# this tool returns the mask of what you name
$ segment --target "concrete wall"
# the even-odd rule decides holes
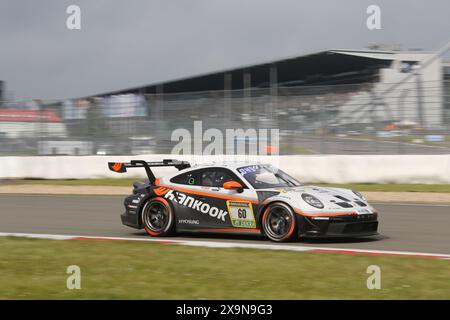
[[[317,156],[291,156],[269,157],[260,156],[256,157],[260,162],[269,162],[273,164],[302,181],[315,182],[342,183],[360,182],[379,183],[414,183],[443,184],[450,183],[450,155],[333,155]],[[145,172],[142,168],[130,169],[128,173],[120,174],[109,171],[107,165],[108,161],[115,162],[128,161],[132,159],[141,159],[149,161],[159,161],[165,158],[173,158],[191,161],[191,163],[214,162],[224,161],[222,156],[209,156],[193,158],[189,156],[159,155],[148,155],[144,156],[86,156],[20,157],[0,157],[0,179],[40,178],[45,179],[120,178],[145,177]],[[154,170],[157,177],[177,170],[172,168],[160,168]],[[248,159],[239,156],[239,160],[256,160],[255,157]]]

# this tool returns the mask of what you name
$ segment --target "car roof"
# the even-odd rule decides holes
[[[226,168],[236,172],[238,168],[255,165],[270,165],[266,163],[253,162],[249,162],[239,161],[240,162],[232,161],[224,161],[222,162],[216,162],[199,164],[195,164],[188,168],[183,169],[175,173],[169,174],[170,175],[165,175],[166,178],[171,178],[181,174],[195,170],[207,168],[215,168],[213,167],[222,168]]]
[[[255,165],[270,165],[266,163],[253,162],[249,162],[239,161],[240,162],[232,161],[225,161],[223,162],[216,162],[200,164],[196,164],[190,167],[190,169],[197,169],[213,167],[221,167],[231,169],[239,169],[237,168]]]

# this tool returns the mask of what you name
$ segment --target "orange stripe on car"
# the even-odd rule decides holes
[[[295,209],[294,212],[303,216],[312,217],[312,216],[316,217],[323,216],[327,217],[332,216],[343,216],[354,215],[357,213],[353,212],[327,212],[311,213],[307,213],[300,211],[302,210]]]
[[[208,196],[210,197],[236,201],[249,202],[256,204],[259,204],[259,201],[250,199],[240,198],[235,197],[226,195],[222,195],[214,193],[207,192],[194,190],[186,189],[178,187],[170,186],[164,186],[170,189],[173,189],[180,192],[193,194],[197,195]]]
[[[159,196],[166,194],[169,190],[169,189],[164,187],[161,187],[154,189],[155,194]]]

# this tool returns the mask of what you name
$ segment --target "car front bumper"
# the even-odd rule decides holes
[[[303,216],[299,218],[298,225],[299,225],[298,232],[299,237],[304,238],[316,238],[323,237],[321,238],[344,237],[360,237],[378,235],[378,225],[379,223],[375,215],[370,215],[364,218],[352,217],[330,217],[327,219],[319,220],[315,220],[310,217]]]

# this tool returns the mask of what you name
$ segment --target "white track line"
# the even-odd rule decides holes
[[[270,244],[257,244],[238,242],[205,241],[195,240],[183,240],[166,238],[162,239],[156,238],[137,238],[115,237],[90,236],[72,235],[58,235],[44,234],[22,233],[12,233],[0,232],[0,237],[9,237],[7,236],[59,240],[99,240],[122,241],[137,241],[176,244],[190,246],[194,246],[216,248],[245,248],[256,249],[279,250],[295,251],[306,252],[306,251],[335,253],[372,255],[387,256],[400,256],[417,257],[450,260],[450,254],[442,254],[417,252],[397,251],[373,250],[342,248],[318,247],[295,245],[297,246]]]

